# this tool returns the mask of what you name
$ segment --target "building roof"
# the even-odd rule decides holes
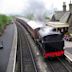
[[[50,22],[51,21],[56,21],[55,16],[56,15],[52,15]]]
[[[69,27],[68,32],[72,34],[72,15],[71,13],[68,23],[69,23]]]
[[[67,12],[61,17],[60,22],[67,23],[70,16],[70,12]]]
[[[56,15],[53,15],[52,19],[53,17],[52,21],[56,22],[57,21],[63,23],[68,23],[70,18],[71,13],[68,11],[64,12],[62,11],[58,11],[54,14]]]
[[[58,22],[60,19],[66,12],[62,11],[56,11],[54,15],[55,18]]]

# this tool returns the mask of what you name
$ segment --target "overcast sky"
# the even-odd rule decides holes
[[[66,2],[67,8],[68,10],[68,5],[70,2],[70,0],[0,0],[0,13],[3,13],[8,14],[6,13],[11,14],[15,14],[13,13],[18,14],[25,11],[26,9],[27,11],[27,7],[28,9],[30,5],[29,5],[31,1],[39,1],[39,3],[43,4],[43,5],[46,9],[51,10],[54,8],[57,8],[57,10],[62,10],[63,1],[64,2]]]

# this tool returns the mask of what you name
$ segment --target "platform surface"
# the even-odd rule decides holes
[[[70,41],[65,41],[64,40],[65,44],[64,48],[66,49],[67,48],[72,48],[72,42]]]
[[[65,41],[65,43],[64,50],[65,48],[64,54],[68,59],[68,60],[72,62],[72,42],[68,41]]]
[[[72,48],[69,48],[65,50],[64,53],[64,54],[68,60],[72,62]]]
[[[3,45],[3,49],[0,49],[0,72],[6,72],[7,67],[9,59],[12,46],[13,37],[14,31],[14,26],[15,25],[11,24],[10,25],[9,24],[5,30],[4,34],[0,37],[0,41],[2,41]]]

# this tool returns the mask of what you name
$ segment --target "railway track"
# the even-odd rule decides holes
[[[49,69],[50,67],[51,72],[72,72],[72,66],[67,60],[60,58],[57,57],[57,59],[53,61],[48,60],[47,62],[48,64]]]
[[[57,60],[54,61],[49,61],[49,60],[47,61],[48,68],[50,71],[47,72],[72,72],[72,65],[69,62],[68,63],[66,59],[60,59],[60,58],[57,58]],[[35,72],[35,71],[31,71],[31,72]],[[24,25],[23,25],[24,26]],[[20,43],[21,43],[21,42]],[[21,50],[20,50],[21,51]],[[22,56],[22,55],[21,56]],[[22,62],[22,61],[21,62]],[[21,63],[22,64],[22,63]],[[22,66],[22,65],[21,66]],[[22,67],[23,68],[23,67]],[[23,70],[23,69],[22,70]],[[30,71],[29,71],[30,72]]]
[[[30,43],[29,43],[26,35],[21,25],[19,26],[19,23],[17,22],[15,23],[18,23],[17,25],[18,29],[18,45],[19,43],[18,47],[20,48],[18,48],[20,52],[20,72],[38,72],[38,70],[36,66],[36,64],[34,58],[33,53],[31,49]]]

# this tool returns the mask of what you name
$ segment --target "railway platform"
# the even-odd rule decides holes
[[[0,72],[14,72],[15,64],[16,53],[16,49],[17,45],[16,47],[17,43],[17,31],[16,26],[13,22],[13,24],[8,25],[5,30],[3,34],[0,38],[0,46],[4,48],[0,48]]]
[[[71,62],[72,62],[72,42],[68,41],[65,41],[65,45],[64,49],[65,49],[64,53],[67,59]]]
[[[72,48],[72,41],[64,41],[65,43],[64,49],[65,47],[65,49],[68,48]]]

